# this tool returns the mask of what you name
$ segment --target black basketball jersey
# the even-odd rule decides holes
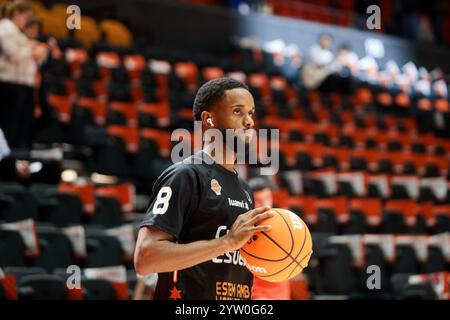
[[[201,151],[179,163],[172,165],[162,173],[154,185],[149,208],[140,226],[154,226],[174,236],[178,243],[188,243],[200,240],[209,240],[220,237],[226,234],[239,215],[253,209],[254,205],[253,195],[248,186],[236,173],[228,170],[213,161],[207,153]],[[214,299],[218,300],[227,299],[251,300],[251,292],[253,281],[253,276],[247,269],[243,260],[237,250],[184,270],[158,274],[158,280],[156,288],[155,299]]]

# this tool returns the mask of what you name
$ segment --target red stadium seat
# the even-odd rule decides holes
[[[196,65],[192,62],[178,62],[174,64],[174,69],[177,76],[184,80],[188,88],[191,92],[195,91],[198,87],[198,69]]]
[[[136,127],[131,127],[116,125],[110,125],[107,129],[109,134],[113,136],[115,136],[121,138],[126,144],[127,151],[131,153],[136,153],[138,150],[138,131]]]
[[[68,48],[65,53],[65,58],[69,65],[72,70],[73,73],[77,73],[81,71],[81,65],[87,61],[88,60],[88,56],[87,51],[83,48],[78,48],[76,49],[72,48]]]
[[[159,125],[162,127],[165,127],[169,125],[170,121],[170,105],[166,102],[160,102],[156,103],[146,103],[139,105],[138,110],[140,112],[153,115],[157,117]]]
[[[162,157],[166,158],[169,157],[171,148],[171,136],[170,132],[161,130],[157,130],[146,128],[145,129],[141,129],[139,133],[141,138],[146,139],[154,140],[158,145],[159,147],[159,151]]]
[[[110,69],[116,68],[120,66],[121,62],[121,60],[118,54],[114,52],[99,52],[97,55],[97,64],[99,65],[102,78],[109,78],[110,76]]]
[[[381,222],[382,206],[381,200],[376,198],[365,198],[357,199],[359,198],[354,198],[350,200],[350,209],[353,210],[362,212],[365,214],[367,223],[372,226],[379,226]]]
[[[106,104],[96,99],[85,97],[80,97],[77,101],[77,103],[80,107],[89,109],[92,113],[97,124],[102,125],[104,125],[106,120],[106,111],[107,109]]]
[[[407,225],[412,226],[416,224],[417,215],[419,214],[420,210],[420,209],[417,204],[414,200],[388,200],[385,205],[385,209],[390,211],[399,212],[404,216],[405,221]]]
[[[73,193],[79,196],[83,204],[83,208],[85,213],[92,214],[95,212],[95,203],[94,186],[91,182],[86,182],[81,184],[71,183],[60,183],[57,189],[63,192],[68,192]]]
[[[434,101],[434,108],[435,110],[440,112],[444,112],[448,113],[450,110],[450,105],[449,100],[441,98],[443,99],[438,99]]]
[[[147,67],[147,63],[144,56],[140,55],[125,55],[123,59],[123,61],[125,68],[128,72],[130,79],[135,80],[140,79],[140,73],[146,69]]]
[[[221,68],[217,67],[204,67],[202,70],[202,74],[205,81],[208,81],[219,78],[224,76],[224,72]]]
[[[127,125],[131,127],[133,127],[137,126],[137,120],[138,116],[137,107],[135,103],[117,102],[111,102],[109,108],[117,112],[122,113],[127,121]]]
[[[128,213],[134,211],[135,195],[135,190],[134,185],[128,182],[127,182],[116,185],[97,187],[95,190],[95,194],[99,196],[107,196],[113,197],[117,199],[121,205],[123,212]]]
[[[350,217],[349,215],[348,198],[341,196],[338,197],[321,199],[316,199],[315,204],[316,210],[323,208],[332,210],[336,215],[336,220],[340,223],[347,223]]]
[[[48,103],[56,109],[58,113],[59,120],[64,123],[68,123],[69,122],[71,118],[72,106],[72,100],[70,96],[60,96],[52,94],[48,94],[47,99]]]

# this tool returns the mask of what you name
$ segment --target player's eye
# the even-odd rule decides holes
[[[241,113],[240,109],[234,109],[233,112],[235,115],[240,115]]]

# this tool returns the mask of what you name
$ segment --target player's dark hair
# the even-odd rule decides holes
[[[248,182],[249,187],[251,188],[252,192],[257,192],[266,189],[272,189],[270,183],[266,178],[262,177],[254,177],[256,178],[251,178]]]
[[[210,111],[212,106],[219,100],[225,97],[225,91],[240,88],[244,89],[249,90],[245,84],[239,81],[232,78],[224,77],[222,78],[215,79],[207,82],[201,86],[196,95],[193,106],[193,114],[194,120],[198,121],[201,120],[201,113],[204,111]]]

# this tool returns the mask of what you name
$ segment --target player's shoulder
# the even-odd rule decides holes
[[[170,176],[183,177],[192,178],[197,177],[202,175],[203,168],[199,162],[197,155],[193,155],[179,162],[173,164],[166,169],[161,173],[160,178],[168,177]]]

